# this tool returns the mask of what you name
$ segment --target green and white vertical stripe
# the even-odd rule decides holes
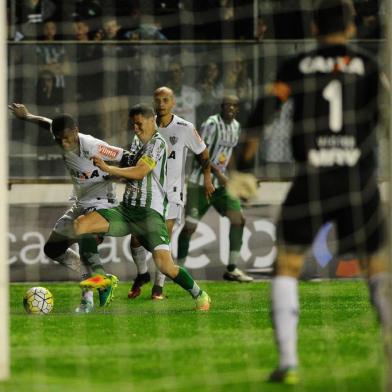
[[[211,162],[218,166],[222,172],[225,172],[232,155],[233,149],[238,143],[241,130],[241,126],[237,120],[233,120],[230,124],[225,123],[220,115],[216,114],[208,118],[201,128],[201,136],[205,142],[208,148]],[[196,160],[193,164],[189,182],[201,185],[204,185],[203,173],[199,164]],[[216,188],[219,184],[217,178],[213,174],[213,183]]]
[[[168,151],[166,142],[161,135],[157,132],[147,143],[141,146],[137,154],[141,158],[147,156],[156,162],[156,166],[141,180],[128,180],[123,198],[123,202],[125,206],[146,207],[151,208],[155,210],[163,216],[165,216],[166,212],[167,199],[166,194],[167,170],[167,163]]]

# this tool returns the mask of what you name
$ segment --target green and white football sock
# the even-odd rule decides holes
[[[297,367],[298,363],[297,354],[297,329],[299,308],[298,295],[298,283],[296,278],[285,276],[276,276],[272,281],[271,289],[272,309],[272,316],[276,340],[279,352],[279,369],[293,368]]]
[[[201,293],[202,291],[194,280],[184,267],[179,267],[179,271],[178,275],[172,280],[176,283],[191,294],[193,298],[197,298]]]
[[[140,246],[135,248],[131,247],[131,251],[132,257],[136,265],[138,274],[143,274],[147,272],[148,272],[147,259],[147,253],[146,249],[142,246]]]

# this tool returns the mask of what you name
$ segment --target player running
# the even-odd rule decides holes
[[[201,168],[195,163],[188,183],[186,204],[185,209],[186,213],[185,224],[178,239],[178,264],[183,265],[188,254],[191,237],[196,230],[198,224],[211,205],[223,216],[227,217],[230,221],[229,244],[230,249],[228,267],[222,278],[230,281],[245,282],[250,282],[254,280],[237,267],[242,241],[245,219],[243,215],[240,200],[228,193],[225,187],[228,180],[224,174],[232,155],[233,150],[238,143],[241,130],[240,124],[235,118],[238,113],[239,101],[236,96],[225,96],[222,101],[220,114],[210,116],[202,126],[202,136],[208,147],[213,168],[213,183],[216,189],[214,193],[208,198],[203,189],[203,177]]]
[[[196,302],[196,310],[207,311],[210,307],[210,299],[207,293],[201,289],[185,269],[174,264],[170,250],[170,239],[167,229],[165,219],[167,204],[166,192],[167,188],[167,170],[168,148],[166,143],[162,136],[158,133],[153,109],[145,105],[136,105],[131,109],[129,114],[131,125],[142,144],[141,148],[137,151],[131,166],[124,168],[108,165],[99,156],[93,157],[94,164],[110,175],[121,177],[128,179],[122,202],[118,207],[90,212],[77,218],[74,223],[75,232],[79,235],[90,233],[105,233],[106,235],[118,237],[129,235],[136,236],[143,247],[152,253],[157,268],[176,283],[189,292]]]
[[[270,381],[294,384],[298,382],[297,331],[299,308],[297,281],[304,259],[304,255],[321,226],[328,221],[336,223],[340,254],[356,254],[366,272],[371,300],[384,327],[391,327],[390,301],[383,294],[383,289],[388,281],[386,258],[381,253],[384,237],[383,223],[376,171],[376,128],[379,106],[378,102],[380,78],[379,66],[371,56],[347,44],[348,39],[355,33],[352,4],[345,0],[322,0],[314,13],[314,29],[318,42],[317,49],[304,52],[285,62],[279,71],[275,82],[270,88],[271,97],[260,101],[254,113],[253,125],[265,123],[274,111],[275,104],[291,98],[294,104],[293,125],[291,140],[293,155],[299,168],[282,207],[277,228],[278,251],[271,291],[273,323],[279,355],[279,366],[270,376]]]
[[[169,152],[167,160],[167,191],[168,205],[166,219],[166,224],[170,238],[171,238],[174,226],[179,226],[181,222],[184,203],[183,198],[184,193],[185,171],[185,166],[188,148],[195,154],[201,168],[203,178],[202,180],[205,197],[210,198],[215,190],[211,180],[211,175],[208,150],[196,130],[193,124],[172,113],[173,108],[175,105],[175,99],[173,91],[167,87],[160,87],[154,91],[154,105],[156,113],[156,122],[158,127],[158,131],[165,140],[169,147]],[[142,285],[150,281],[150,276],[147,266],[147,252],[135,236],[132,236],[131,243],[131,252],[137,267],[137,276],[127,296],[132,299],[136,298],[140,295]],[[155,280],[152,290],[151,298],[155,300],[163,299],[163,289],[165,277],[159,270],[156,270]]]
[[[120,162],[128,156],[123,149],[111,146],[104,142],[89,135],[81,133],[74,118],[67,114],[63,114],[51,119],[31,114],[23,104],[14,103],[8,107],[18,119],[34,123],[50,131],[55,141],[61,148],[65,165],[70,175],[73,186],[72,205],[56,223],[44,247],[44,252],[46,256],[73,270],[80,270],[80,258],[89,274],[94,274],[97,282],[93,287],[83,289],[81,302],[75,311],[79,313],[90,313],[93,308],[93,295],[92,288],[97,288],[99,293],[100,306],[107,306],[113,298],[113,290],[117,285],[118,279],[114,275],[106,274],[100,261],[98,250],[98,244],[103,241],[101,237],[90,235],[85,235],[80,238],[76,236],[73,230],[73,222],[75,218],[89,211],[109,208],[117,204],[114,184],[109,180],[107,173],[95,166],[91,160],[91,156],[99,156],[104,160]],[[70,246],[75,243],[79,244],[80,257]]]

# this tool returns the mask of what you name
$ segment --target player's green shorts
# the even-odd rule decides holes
[[[164,218],[156,211],[150,208],[142,207],[125,206],[122,202],[119,206],[113,208],[97,210],[97,212],[109,222],[109,230],[105,235],[116,237],[122,237],[130,234],[136,236],[143,247],[151,252],[159,246],[162,249],[169,249],[169,245],[170,241]]]
[[[187,190],[187,198],[185,208],[186,215],[192,217],[192,218],[200,221],[211,205],[215,208],[220,215],[226,216],[228,211],[241,211],[241,203],[239,199],[230,195],[224,187],[218,187],[213,194],[209,201],[204,194],[204,187],[196,184],[189,183]]]

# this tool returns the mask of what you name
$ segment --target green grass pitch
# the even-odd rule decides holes
[[[107,310],[99,309],[94,314],[78,315],[73,313],[80,294],[76,284],[66,283],[59,284],[45,283],[40,284],[51,290],[55,299],[54,311],[48,316],[30,316],[25,313],[22,304],[23,293],[34,284],[11,284],[11,346],[12,376],[9,381],[0,383],[0,391],[21,392],[108,391],[112,392],[155,391],[298,391],[381,391],[383,387],[384,360],[380,340],[380,332],[370,305],[365,284],[361,280],[300,283],[301,311],[299,343],[301,383],[294,387],[266,383],[265,379],[276,363],[277,359],[269,314],[269,282],[242,284],[223,282],[202,282],[214,302],[209,313],[197,313],[192,310],[194,304],[189,295],[170,282],[166,285],[167,300],[156,302],[149,299],[150,287],[145,288],[140,298],[131,301],[126,298],[128,284],[119,284],[115,300]]]

